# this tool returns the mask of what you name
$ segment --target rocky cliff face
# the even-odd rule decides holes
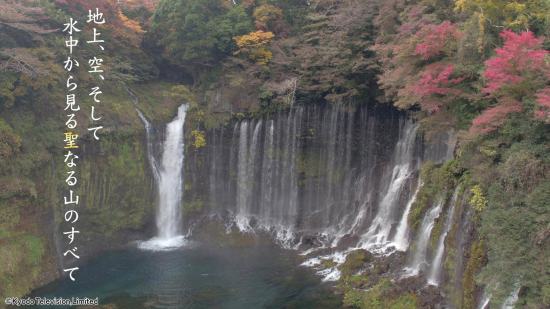
[[[81,259],[72,262],[62,256],[66,242],[62,233],[67,227],[63,222],[63,197],[65,185],[64,164],[57,137],[63,135],[59,126],[62,122],[47,107],[49,98],[45,96],[32,102],[19,102],[17,107],[2,112],[2,139],[9,138],[10,152],[6,152],[1,165],[2,175],[0,179],[0,255],[7,265],[0,272],[0,294],[7,297],[27,294],[30,290],[62,276],[61,268],[82,262],[104,250],[128,245],[131,241],[145,238],[154,232],[154,221],[156,194],[146,155],[145,131],[135,109],[137,103],[152,120],[161,125],[170,117],[176,102],[167,95],[167,86],[153,84],[142,88],[151,95],[143,95],[141,102],[134,102],[123,87],[114,87],[109,98],[119,112],[109,108],[103,113],[111,130],[98,141],[92,141],[83,135],[79,151],[77,192],[80,198],[79,206],[80,214],[77,227],[81,236],[77,252]],[[161,111],[151,110],[151,101],[164,103],[165,108]],[[36,117],[43,112],[45,117]]]
[[[131,240],[142,239],[154,220],[155,195],[152,178],[147,168],[142,129],[133,133],[122,135],[112,135],[104,139],[98,144],[88,143],[83,146],[80,153],[79,170],[80,174],[78,187],[80,216],[78,227],[82,233],[78,251],[83,260],[102,250],[127,244]],[[34,171],[28,182],[5,184],[10,186],[18,185],[19,189],[13,187],[3,193],[12,195],[2,198],[2,256],[9,266],[3,269],[2,295],[23,295],[30,289],[53,279],[60,275],[59,269],[70,265],[62,257],[64,240],[62,234],[64,230],[63,217],[62,199],[61,180],[65,176],[60,172],[63,162],[61,158]],[[23,193],[29,189],[33,190],[30,196]]]

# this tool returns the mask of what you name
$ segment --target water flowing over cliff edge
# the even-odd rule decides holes
[[[325,280],[336,280],[341,276],[337,266],[345,261],[346,255],[354,250],[363,249],[380,256],[390,255],[395,252],[418,251],[414,232],[408,225],[408,216],[420,185],[419,172],[423,162],[429,161],[441,163],[453,157],[454,137],[451,133],[442,134],[428,143],[423,138],[415,122],[391,108],[365,106],[343,107],[328,105],[312,106],[297,106],[288,111],[262,118],[238,120],[207,132],[207,147],[199,150],[188,149],[186,169],[184,209],[196,211],[197,204],[201,207],[199,213],[208,218],[216,218],[225,224],[227,231],[238,231],[244,233],[268,233],[284,248],[295,249],[307,258],[303,265],[318,267]],[[432,254],[428,247],[431,231],[426,231],[423,248],[422,263],[429,265]],[[446,205],[446,192],[442,192],[439,211]],[[326,260],[332,261],[332,267],[319,267]],[[187,224],[193,223],[193,219],[188,219]]]

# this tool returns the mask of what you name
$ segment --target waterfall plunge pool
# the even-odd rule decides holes
[[[295,251],[284,250],[273,244],[264,242],[243,246],[222,246],[200,242],[190,242],[177,250],[167,251],[149,251],[132,248],[104,253],[81,266],[80,273],[76,282],[71,282],[67,277],[51,283],[33,292],[31,297],[99,297],[100,305],[112,304],[114,308],[128,309],[147,308],[211,308],[230,309],[255,308],[340,308],[341,300],[310,268],[299,266],[300,262]]]

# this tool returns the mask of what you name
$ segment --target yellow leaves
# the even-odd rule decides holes
[[[536,22],[548,23],[547,17],[550,12],[550,5],[546,4],[547,0],[515,1],[493,0],[494,1],[482,0],[455,0],[454,10],[460,12],[474,12],[483,15],[492,26],[505,27],[518,30],[526,30],[530,25]]]
[[[253,32],[248,34],[236,37],[234,39],[237,45],[240,49],[242,48],[259,47],[268,44],[273,39],[274,35],[272,32],[267,32],[261,30]]]
[[[237,45],[239,49],[235,54],[243,53],[247,55],[250,60],[254,61],[258,64],[262,65],[266,65],[272,58],[272,53],[268,50],[266,46],[271,42],[275,35],[271,32],[267,32],[260,30],[251,33],[240,36],[235,37],[234,40]]]
[[[518,14],[522,14],[526,9],[526,5],[522,3],[512,2],[508,3],[503,7],[508,11],[511,12],[514,12]]]
[[[275,21],[281,19],[283,15],[283,13],[281,9],[275,6],[268,4],[264,4],[257,7],[254,11],[253,16],[255,20],[256,27],[260,29],[267,29],[268,25],[271,21]]]
[[[527,8],[525,4],[521,3],[514,2],[510,2],[504,6],[504,8],[506,19],[506,23],[509,27],[513,28],[517,28],[528,29],[529,19],[527,15]]]
[[[268,4],[263,4],[256,8],[255,9],[253,15],[255,19],[262,22],[266,22],[272,19],[278,18],[282,17],[283,13],[281,9],[275,6]]]
[[[192,144],[195,149],[199,149],[206,146],[206,139],[205,134],[203,131],[197,130],[193,130],[191,133],[191,134],[193,138]]]
[[[478,14],[478,21],[479,33],[477,41],[478,51],[480,54],[483,53],[484,49],[485,39],[485,28],[486,18],[482,11],[481,13]]]
[[[487,200],[484,194],[482,188],[478,185],[476,185],[472,187],[470,191],[471,191],[472,195],[470,199],[470,204],[476,211],[480,212],[484,210],[486,208],[487,204]]]
[[[267,49],[268,48],[262,47],[260,48],[256,48],[251,50],[249,54],[248,54],[250,59],[260,65],[267,65],[272,58],[272,52]]]
[[[467,4],[468,0],[456,0],[455,3],[455,10],[459,12],[462,12],[466,10],[467,8]]]

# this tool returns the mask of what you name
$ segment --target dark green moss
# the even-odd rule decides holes
[[[415,294],[408,292],[401,293],[395,289],[395,285],[388,279],[384,278],[367,290],[361,290],[353,288],[350,288],[345,291],[343,301],[345,306],[353,308],[368,309],[410,309],[419,308],[419,304]]]
[[[3,266],[0,270],[0,296],[5,297],[22,296],[29,292],[38,281],[43,267],[42,262],[45,251],[45,245],[43,239],[31,234],[12,234],[12,237],[8,238],[0,239],[0,256]]]
[[[343,277],[351,276],[366,266],[366,264],[372,261],[372,256],[368,251],[360,249],[361,250],[356,250],[349,253],[346,257],[346,261],[338,267],[339,268]]]
[[[468,260],[463,277],[463,293],[462,308],[466,309],[469,308],[474,308],[476,304],[476,295],[477,285],[475,279],[476,275],[487,262],[485,253],[485,249],[483,241],[477,240],[471,246]]]

